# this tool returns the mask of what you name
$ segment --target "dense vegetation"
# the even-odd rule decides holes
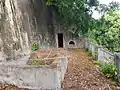
[[[120,12],[118,12],[119,10],[119,4],[115,2],[113,4],[113,2],[109,4],[109,6],[105,7],[104,6],[104,11],[100,11],[104,13],[103,14],[102,18],[98,20],[94,20],[93,18],[92,23],[92,24],[90,28],[89,29],[88,35],[90,39],[91,38],[94,41],[100,45],[102,45],[112,51],[120,51]]]
[[[66,30],[68,30],[76,36],[85,35],[88,30],[89,25],[89,21],[91,18],[92,12],[91,14],[91,9],[93,6],[97,6],[98,2],[93,2],[97,0],[91,0],[88,2],[85,0],[46,0],[46,4],[47,6],[51,6],[54,7],[57,13],[57,20],[58,22],[61,26],[63,28]]]
[[[57,16],[57,21],[62,28],[64,28],[64,30],[68,30],[76,36],[87,36],[92,40],[98,44],[102,45],[108,48],[109,50],[114,51],[120,51],[120,17],[120,13],[118,13],[119,7],[119,3],[115,2],[112,2],[108,5],[101,4],[96,0],[45,0],[48,7],[52,7],[56,10]],[[97,10],[102,16],[100,19],[96,20],[95,19],[91,17],[93,13],[93,10]]]

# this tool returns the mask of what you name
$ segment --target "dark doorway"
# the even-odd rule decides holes
[[[63,34],[62,33],[58,33],[58,46],[59,48],[63,48]]]

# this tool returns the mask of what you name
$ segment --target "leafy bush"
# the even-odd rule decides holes
[[[120,23],[119,25],[120,21],[120,13],[119,15],[118,11],[112,11],[114,12],[110,12],[104,15],[101,20],[93,20],[93,28],[90,29],[88,35],[91,40],[92,38],[92,40],[97,42],[97,44],[101,45],[107,48],[108,50],[118,52],[120,51]]]
[[[112,65],[105,65],[101,67],[101,70],[106,77],[109,78],[115,79],[117,76],[117,70],[116,66]]]
[[[93,63],[95,65],[101,66],[101,62],[100,62],[96,60],[94,60]]]
[[[92,56],[92,54],[89,50],[87,53],[88,53],[88,56]]]
[[[100,66],[100,62],[98,61],[93,61],[93,64],[99,66]]]
[[[33,51],[39,50],[39,44],[35,42],[31,45],[33,46],[31,47]]]
[[[88,48],[84,50],[86,51],[87,52],[88,52]]]
[[[105,65],[105,62],[96,60],[94,60],[93,63],[95,65],[101,67]]]

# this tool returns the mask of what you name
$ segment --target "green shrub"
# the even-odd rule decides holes
[[[33,43],[31,49],[32,47],[32,51],[40,50],[39,49],[39,44],[35,42]]]
[[[84,50],[86,51],[87,52],[88,52],[88,48]]]
[[[89,50],[88,52],[88,56],[92,56],[92,54]]]
[[[90,49],[87,49],[89,48],[85,49],[85,53],[86,51],[88,56],[92,56],[92,52],[88,50]]]
[[[94,65],[101,66],[101,62],[100,62],[96,60],[94,60],[93,63]]]
[[[109,78],[115,79],[117,76],[117,70],[116,66],[112,65],[105,65],[101,67],[101,70],[106,77]]]
[[[98,66],[101,67],[105,65],[105,62],[96,60],[95,61],[94,59],[93,64]]]

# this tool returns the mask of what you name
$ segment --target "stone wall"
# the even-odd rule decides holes
[[[115,56],[113,52],[111,52],[102,46],[95,44],[89,40],[86,39],[85,45],[85,49],[87,49],[90,54],[91,52],[92,57],[94,57],[92,58],[101,62],[103,62],[107,64],[111,64],[115,65]]]
[[[21,88],[25,88],[38,90],[61,90],[61,85],[64,78],[65,73],[67,68],[68,60],[68,58],[66,57],[62,57],[58,58],[52,58],[55,60],[52,64],[48,65],[35,66],[31,65],[26,65],[25,63],[21,65],[20,64],[18,65],[7,63],[9,64],[4,63],[0,63],[0,83],[5,83],[15,85]],[[49,60],[49,59],[50,58],[46,59]]]
[[[120,74],[120,53],[118,52],[112,52],[107,49],[104,47],[96,44],[92,42],[88,39],[85,39],[85,49],[87,49],[90,54],[91,52],[92,57],[96,60],[103,63],[104,66],[104,62],[106,64],[111,64],[116,66],[118,70],[118,74]]]
[[[29,54],[30,50],[30,47],[33,42],[34,41],[38,41],[41,47],[44,48],[49,48],[49,46],[54,46],[54,41],[55,43],[53,32],[54,34],[53,21],[53,13],[51,7],[46,7],[45,4],[44,0],[0,0],[0,60],[5,60],[17,59],[15,58],[19,55]]]
[[[64,33],[65,35],[64,34],[65,38],[64,36],[65,40],[65,47],[70,48],[84,48],[84,44],[85,42],[83,37],[79,37],[77,38],[74,36],[73,36],[69,31]],[[69,43],[71,41],[73,41],[75,44],[71,46]]]
[[[98,58],[98,45],[97,45],[90,41],[86,39],[85,40],[85,49],[86,49],[92,54],[93,58],[93,59],[97,60]]]
[[[108,64],[112,64],[115,65],[115,58],[114,53],[111,52],[102,47],[98,47],[98,61],[100,61],[104,62]]]
[[[56,41],[55,46],[58,47],[58,33],[62,33],[63,35],[63,47],[66,48],[84,48],[85,46],[85,38],[84,37],[80,37],[76,38],[69,30],[62,29],[59,25],[56,27],[55,28],[55,36],[56,40],[55,38]],[[72,41],[76,44],[72,46],[68,43],[71,41]]]
[[[115,64],[118,70],[119,75],[120,73],[120,53],[115,53]]]

